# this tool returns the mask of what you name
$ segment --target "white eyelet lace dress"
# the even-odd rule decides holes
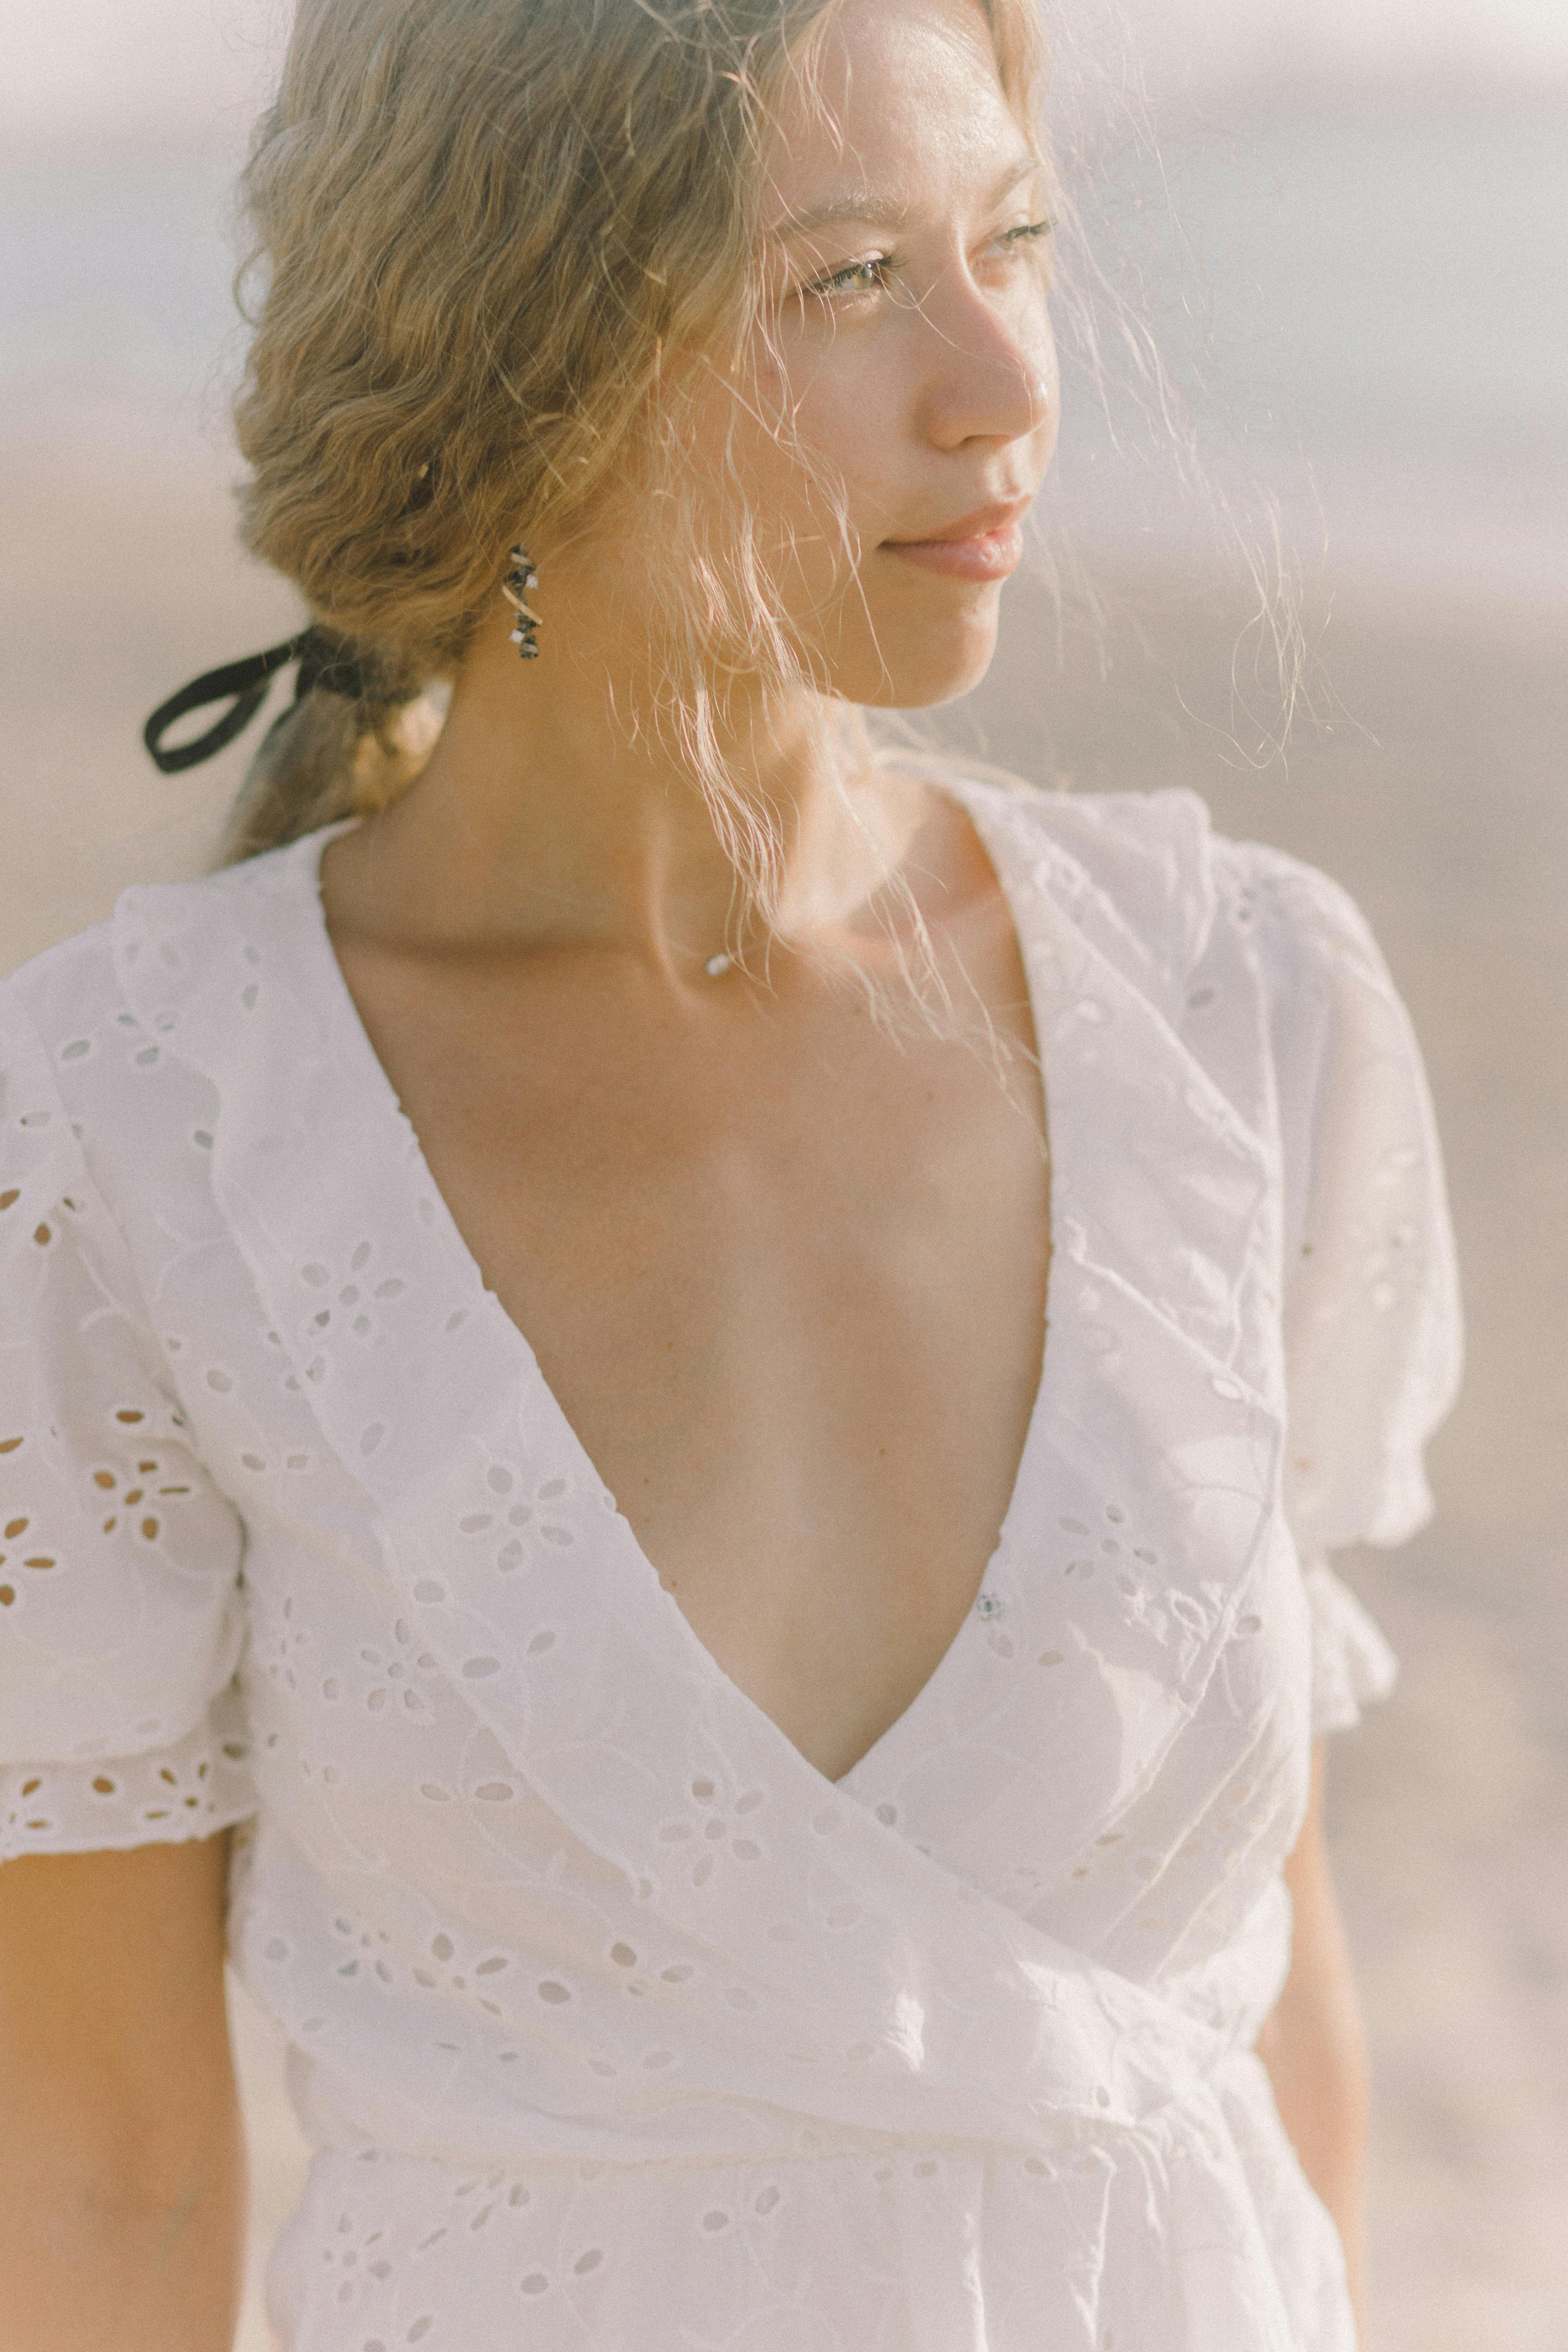
[[[1456,1387],[1459,1315],[1440,1167],[1419,1055],[1381,959],[1343,893],[1284,855],[1216,840],[1190,793],[1064,798],[954,777],[1014,909],[1042,1050],[1053,1154],[1054,1250],[1042,1378],[1009,1508],[975,1605],[926,1688],[843,1782],[827,1783],[718,1669],[669,1599],[457,1232],[352,1007],[320,914],[317,835],[200,883],[129,891],[110,921],[37,958],[1,991],[0,1854],[133,1846],[238,1823],[230,1946],[246,1984],[288,2031],[294,2095],[319,2153],[269,2274],[275,2324],[300,2352],[1352,2352],[1338,2241],[1285,2140],[1252,2042],[1285,1978],[1291,1925],[1279,1872],[1303,1818],[1312,1730],[1348,1722],[1393,1672],[1382,1637],[1321,1562],[1335,1546],[1397,1543],[1428,1513],[1421,1450]]]

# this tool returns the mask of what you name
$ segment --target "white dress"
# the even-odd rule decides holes
[[[1190,793],[1067,798],[949,778],[993,856],[1016,920],[1043,1055],[1053,1158],[1054,1250],[1042,1378],[1008,1512],[974,1607],[924,1690],[843,1781],[829,1784],[718,1669],[666,1592],[454,1226],[354,1013],[326,938],[316,884],[321,835],[196,884],[130,890],[112,920],[37,958],[4,990],[0,1141],[0,1853],[137,1845],[238,1823],[230,1947],[246,1983],[289,2032],[294,2095],[318,2154],[269,2274],[275,2324],[299,2352],[1351,2352],[1338,2240],[1284,2138],[1253,2042],[1287,1972],[1290,1915],[1279,1872],[1302,1821],[1312,1730],[1345,1722],[1393,1671],[1381,1636],[1321,1561],[1332,1546],[1400,1541],[1429,1510],[1420,1452],[1454,1392],[1459,1337],[1452,1251],[1429,1104],[1409,1024],[1360,917],[1333,884],[1279,853],[1216,840]]]

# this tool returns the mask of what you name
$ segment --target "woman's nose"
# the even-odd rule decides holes
[[[922,423],[931,442],[949,449],[976,438],[1009,441],[1028,436],[1051,420],[1055,391],[1049,328],[1041,308],[1031,302],[1026,319],[1011,319],[972,283],[951,280],[929,295],[921,311],[929,349]]]

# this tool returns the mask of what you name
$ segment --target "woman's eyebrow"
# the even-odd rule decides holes
[[[909,224],[916,208],[905,198],[862,186],[820,204],[785,215],[774,225],[770,234],[780,238],[797,236],[851,221],[885,228],[901,229]],[[1041,170],[1041,159],[1031,152],[1011,163],[984,199],[986,210],[1002,203],[1019,185]]]

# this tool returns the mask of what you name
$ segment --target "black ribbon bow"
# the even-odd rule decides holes
[[[313,625],[294,637],[256,655],[228,664],[195,678],[161,704],[148,719],[142,731],[144,745],[159,771],[171,774],[204,762],[233,740],[250,722],[265,701],[274,677],[291,663],[299,663],[292,709],[316,688],[348,698],[363,699],[367,688],[363,666],[343,646]],[[231,705],[205,732],[188,743],[166,748],[162,740],[171,727],[189,713],[226,700]]]

